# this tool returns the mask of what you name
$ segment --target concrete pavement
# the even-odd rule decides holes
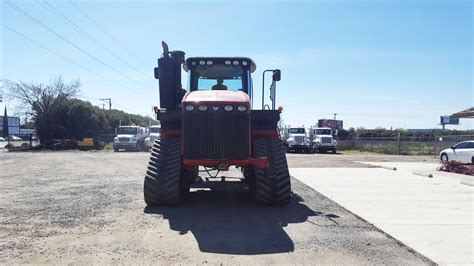
[[[461,184],[460,179],[455,175],[435,172],[434,179],[413,174],[413,172],[426,172],[435,168],[437,164],[429,163],[387,163],[373,163],[382,166],[392,166],[397,167],[397,171],[377,168],[290,168],[291,175],[308,185],[412,248],[436,262],[442,264],[474,264],[473,251],[473,234],[474,230],[473,217],[473,203],[474,187]]]

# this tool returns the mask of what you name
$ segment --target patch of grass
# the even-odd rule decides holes
[[[113,150],[113,143],[111,142],[107,142],[106,144],[105,142],[104,149],[109,150]]]
[[[338,151],[338,153],[345,154],[345,155],[360,154],[375,154],[375,152],[364,151],[358,150],[350,149],[348,150],[344,150]]]

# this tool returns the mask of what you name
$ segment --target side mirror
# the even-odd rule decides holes
[[[455,146],[451,146],[451,149],[455,150],[457,148]]]
[[[159,79],[159,69],[160,68],[156,67],[154,69],[154,75],[155,79]]]
[[[273,73],[272,77],[273,81],[280,81],[281,79],[281,71],[278,69],[277,69],[273,71]]]

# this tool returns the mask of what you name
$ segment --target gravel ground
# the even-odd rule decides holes
[[[195,187],[185,205],[174,207],[146,208],[142,198],[142,186],[144,173],[148,159],[148,153],[79,152],[36,152],[0,153],[0,264],[37,263],[154,263],[230,263],[235,264],[290,263],[398,264],[433,264],[429,260],[395,240],[296,179],[292,179],[293,193],[291,203],[286,207],[256,207],[248,196],[247,188],[235,178],[237,171],[226,173],[228,182],[223,183],[216,180]],[[367,167],[355,162],[375,159],[351,155],[305,155],[289,154],[289,167],[332,166]]]

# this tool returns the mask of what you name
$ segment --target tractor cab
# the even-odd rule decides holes
[[[255,71],[256,67],[255,63],[250,58],[240,57],[192,57],[187,59],[183,67],[186,72],[188,72],[188,87],[189,91],[204,90],[218,90],[241,91],[251,95],[252,85],[251,73]]]

